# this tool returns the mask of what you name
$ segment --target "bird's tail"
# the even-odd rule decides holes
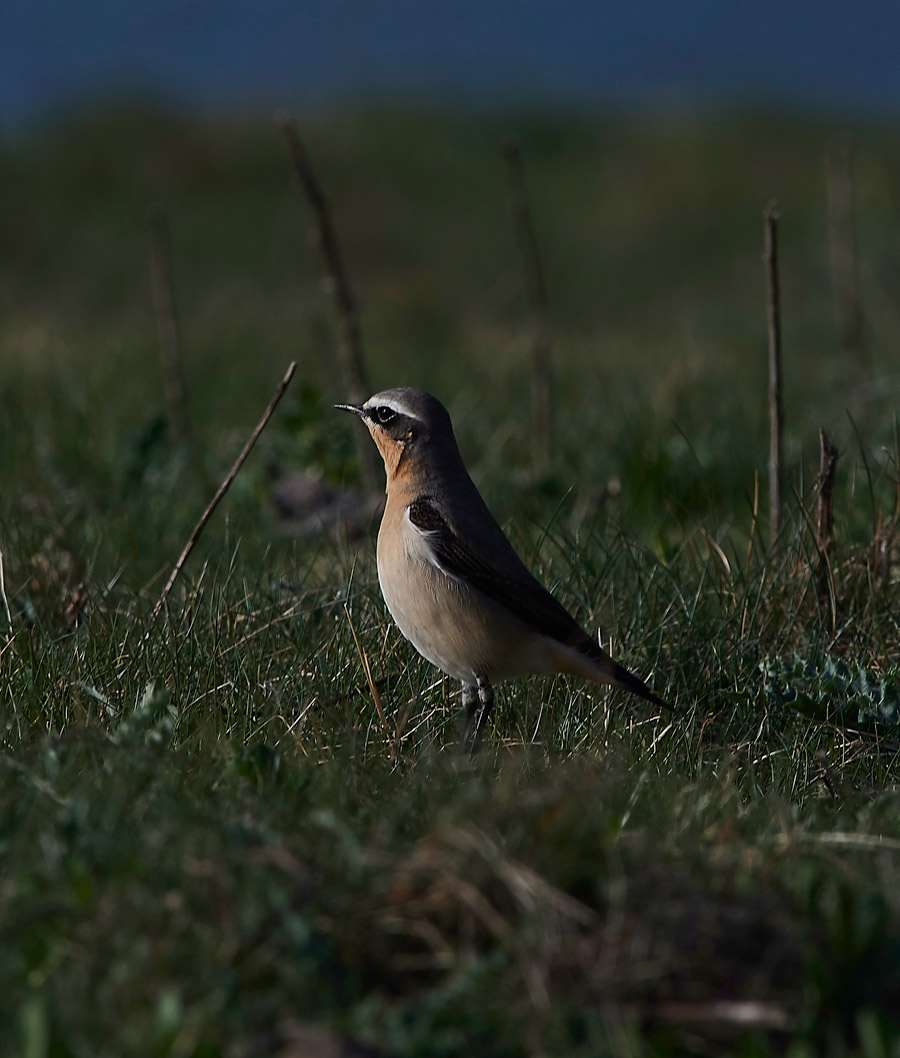
[[[642,698],[668,711],[672,711],[672,706],[651,690],[641,679],[605,655],[604,662],[599,666],[605,677],[601,682],[607,682],[629,691]]]
[[[558,658],[561,670],[598,682],[620,687],[664,709],[672,711],[672,706],[654,692],[638,677],[613,660],[599,645],[596,641],[586,635],[574,650],[568,647],[565,659]]]

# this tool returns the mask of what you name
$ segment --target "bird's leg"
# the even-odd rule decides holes
[[[483,729],[494,703],[494,691],[488,679],[484,677],[477,677],[477,698],[480,706],[473,738],[473,751],[477,747]]]
[[[462,703],[464,711],[462,741],[464,746],[468,744],[472,738],[474,726],[478,709],[478,687],[474,684],[462,683]]]
[[[464,683],[462,687],[462,699],[464,711],[463,745],[468,746],[470,757],[476,752],[482,732],[494,703],[494,691],[488,679],[484,677],[478,677],[476,685]]]

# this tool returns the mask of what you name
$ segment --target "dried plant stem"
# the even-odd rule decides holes
[[[212,514],[239,472],[282,397],[296,369],[296,362],[291,362],[286,372],[262,417],[248,439],[239,455],[196,525],[175,565],[171,574],[151,614],[151,621],[156,616],[164,604],[174,584]]]
[[[834,540],[834,525],[833,506],[836,466],[839,454],[837,449],[824,430],[820,428],[820,466],[817,507],[816,536],[817,562],[815,576],[816,594],[821,607],[827,606],[831,614],[833,628],[836,622],[835,597],[830,553]]]
[[[783,416],[780,294],[778,267],[777,223],[778,215],[776,204],[771,202],[764,212],[764,256],[766,287],[769,360],[769,408],[770,432],[769,477],[770,527],[773,542],[781,531],[783,510],[782,497],[783,463]]]
[[[338,353],[345,392],[342,397],[352,403],[362,403],[372,392],[365,364],[365,357],[358,309],[342,258],[329,203],[314,172],[294,119],[289,114],[279,114],[278,121],[286,140],[301,187],[313,213],[325,272],[325,284],[334,295],[340,326]],[[379,473],[379,462],[376,451],[362,431],[353,431],[356,439],[363,485],[369,491],[375,491]]]
[[[167,213],[161,205],[152,210],[150,222],[151,246],[151,266],[153,298],[169,427],[172,439],[178,444],[184,444],[190,439],[187,410],[187,393],[184,375],[172,269],[170,232]]]
[[[510,139],[503,142],[503,154],[506,165],[507,182],[511,211],[524,272],[526,291],[534,329],[532,352],[532,424],[533,462],[535,470],[538,474],[546,473],[550,460],[552,429],[551,404],[552,370],[552,338],[548,320],[546,286],[527,194],[520,146],[517,140]]]

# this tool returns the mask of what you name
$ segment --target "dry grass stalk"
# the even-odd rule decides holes
[[[340,326],[338,354],[345,392],[341,398],[355,404],[363,402],[372,392],[365,364],[365,357],[358,308],[342,258],[330,206],[313,169],[295,120],[289,114],[280,114],[278,120],[286,140],[301,187],[314,215],[319,246],[325,271],[326,286],[334,295]],[[376,490],[380,466],[376,451],[362,431],[354,431],[357,447],[363,485],[368,492]]]
[[[168,215],[161,205],[152,210],[150,222],[151,246],[151,266],[153,298],[169,427],[172,439],[178,444],[185,444],[189,439],[189,427],[187,409],[187,392],[185,380],[175,297]]]
[[[391,988],[416,988],[462,966],[499,942],[511,956],[530,1012],[541,1018],[561,1000],[591,1008],[601,1002],[613,1021],[638,1018],[644,1026],[663,1026],[710,1042],[733,1040],[736,1033],[752,1029],[774,1034],[791,1030],[796,1022],[800,992],[795,986],[801,954],[789,908],[765,897],[745,903],[699,887],[683,874],[641,869],[619,879],[597,909],[576,900],[517,858],[494,836],[472,824],[436,827],[394,866],[388,886],[379,890],[351,926],[354,940],[363,935],[386,971]]]
[[[815,585],[817,598],[821,607],[827,607],[831,614],[831,623],[833,629],[836,621],[835,594],[831,558],[831,550],[834,540],[834,522],[833,505],[836,468],[839,452],[824,430],[820,428],[820,462],[816,525],[816,538],[817,560],[815,575]]]
[[[506,943],[515,954],[532,1000],[542,1006],[545,994],[544,965],[555,951],[568,950],[580,931],[596,923],[596,913],[514,858],[492,837],[475,825],[440,826],[422,839],[397,866],[389,890],[375,898],[373,909],[378,932],[391,948],[390,964],[398,980],[445,972],[471,958],[495,941]],[[528,943],[523,947],[519,932],[528,921]]]
[[[212,514],[239,472],[282,397],[296,369],[296,362],[291,362],[286,372],[261,419],[251,434],[237,458],[195,527],[175,565],[169,578],[151,614],[151,620],[155,618],[164,604],[182,569]]]
[[[507,182],[512,215],[522,261],[528,302],[533,321],[534,333],[532,352],[532,423],[533,461],[535,472],[544,474],[549,466],[552,435],[551,399],[552,377],[552,339],[548,320],[546,286],[526,189],[520,146],[516,139],[508,139],[503,144],[503,154],[506,165]]]
[[[783,418],[780,292],[778,266],[777,224],[778,218],[777,205],[773,201],[764,210],[764,258],[766,283],[769,362],[769,408],[770,430],[769,481],[770,509],[770,525],[773,542],[781,531],[783,511],[782,491],[783,469]]]

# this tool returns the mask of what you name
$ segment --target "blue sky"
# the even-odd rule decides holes
[[[477,106],[512,100],[651,107],[764,103],[842,114],[900,118],[900,2],[861,0],[853,4],[831,0],[664,0],[589,2],[585,0],[314,0],[310,2],[211,0],[34,0],[13,5],[9,0],[0,16],[0,123],[10,127],[84,100],[146,91],[195,108],[256,108],[384,98],[454,100]]]

